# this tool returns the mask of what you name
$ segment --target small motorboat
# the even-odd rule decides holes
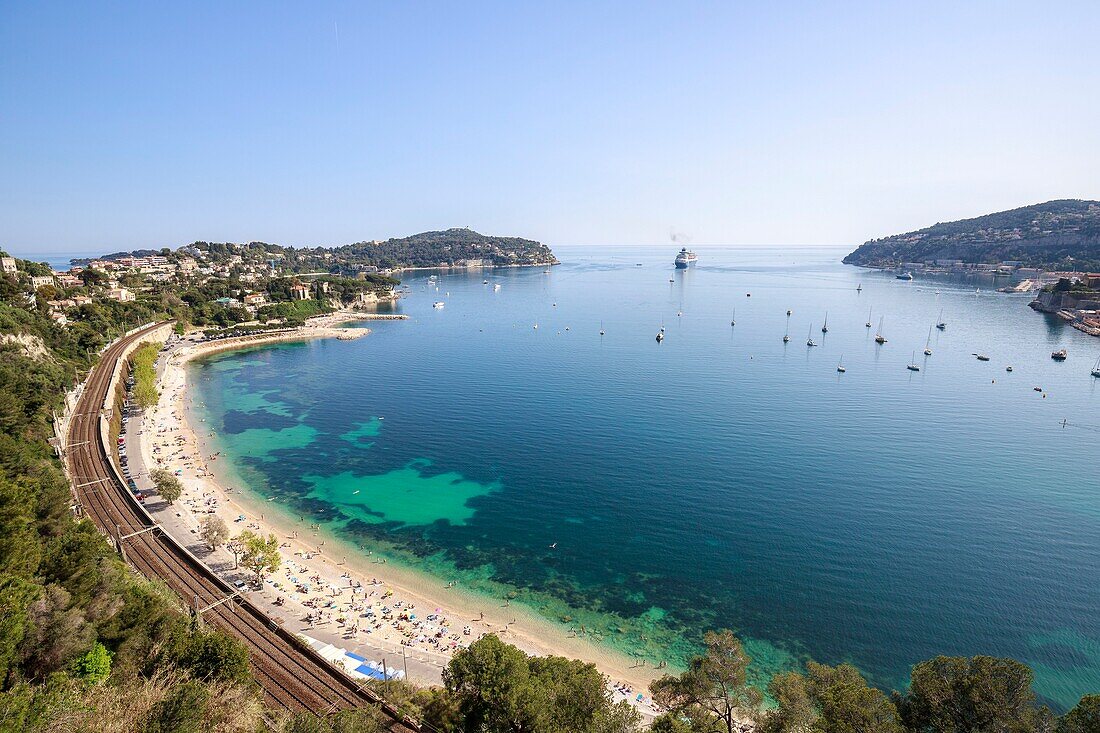
[[[445,302],[443,301],[437,301],[433,303],[433,307],[439,309],[441,309],[445,307]]]
[[[984,354],[974,353],[973,355],[980,361],[986,362],[990,361],[990,357]]]
[[[1064,361],[1067,359],[1068,353],[1066,349],[1061,349],[1051,353],[1051,358],[1055,361]]]
[[[1041,386],[1035,386],[1034,388],[1033,386],[1033,391],[1040,392],[1044,391],[1043,390]]]
[[[1013,367],[1011,365],[1007,365],[1009,366],[1006,366],[1006,372],[1011,372],[1013,371]]]

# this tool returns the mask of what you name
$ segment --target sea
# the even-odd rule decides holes
[[[665,247],[555,247],[560,266],[405,273],[403,298],[386,309],[409,319],[370,322],[366,339],[283,344],[212,356],[191,365],[192,420],[203,421],[243,491],[317,525],[353,552],[371,552],[473,593],[517,604],[624,654],[677,668],[700,649],[704,631],[729,628],[745,640],[756,682],[806,662],[852,663],[883,690],[905,689],[912,664],[941,654],[1011,656],[1032,666],[1039,699],[1061,711],[1100,687],[1100,381],[1091,376],[1100,341],[1026,307],[1030,296],[995,292],[1009,282],[988,276],[895,278],[895,274],[845,266],[838,248],[697,247],[698,265],[679,272]],[[1055,363],[1050,353],[1064,347],[1069,358]]]

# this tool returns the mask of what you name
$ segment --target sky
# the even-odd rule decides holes
[[[21,254],[176,247],[195,240],[272,242],[292,246],[335,245],[455,226],[561,244],[670,244],[671,232],[697,244],[854,246],[870,238],[1056,198],[1100,198],[1100,2],[640,2],[470,3],[316,2],[0,2],[0,248]]]

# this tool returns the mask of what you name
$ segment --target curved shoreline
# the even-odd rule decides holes
[[[532,654],[555,654],[594,663],[609,679],[632,688],[632,695],[647,692],[647,684],[662,673],[651,666],[641,666],[627,654],[582,637],[568,636],[568,630],[518,602],[515,606],[501,605],[500,599],[457,587],[444,586],[444,580],[434,573],[419,571],[398,561],[389,566],[381,554],[364,556],[351,542],[300,519],[296,521],[285,506],[269,504],[255,490],[227,491],[228,477],[216,475],[207,459],[212,452],[196,431],[187,407],[187,362],[218,353],[315,338],[357,338],[370,333],[368,328],[337,328],[334,324],[371,319],[369,315],[345,312],[321,317],[295,330],[179,346],[166,358],[160,379],[162,401],[149,415],[159,426],[154,438],[142,437],[141,450],[149,466],[155,465],[154,442],[165,452],[161,457],[173,461],[167,451],[172,448],[191,458],[182,477],[187,495],[172,507],[179,517],[183,504],[209,506],[211,501],[235,533],[241,529],[231,520],[242,515],[248,527],[279,536],[285,565],[298,568],[297,574],[324,577],[323,587],[358,581],[366,590],[381,588],[430,614],[433,609],[451,619],[452,628],[471,627],[471,634],[460,639],[465,644],[490,631]],[[400,645],[400,637],[340,638],[339,628],[329,628],[325,640],[338,646],[366,645],[380,654],[408,654],[419,663],[409,669],[410,678],[435,685],[450,654]],[[306,613],[289,599],[281,611],[292,619],[295,611]],[[291,597],[293,593],[265,586],[265,595]],[[196,511],[189,512],[192,531],[199,525]],[[338,554],[324,549],[326,540],[339,546]],[[648,717],[655,713],[645,704],[638,708]],[[296,619],[284,622],[290,627],[302,626]],[[325,630],[304,632],[324,638]],[[231,483],[244,484],[236,475]]]

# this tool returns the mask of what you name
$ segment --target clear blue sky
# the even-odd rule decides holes
[[[550,243],[667,243],[672,228],[703,244],[858,244],[867,238],[1052,198],[1100,198],[1100,2],[636,3],[250,3],[0,2],[0,247],[21,253],[177,246],[196,239],[242,241],[257,239],[291,245],[336,244],[466,224],[482,232],[528,236]]]

